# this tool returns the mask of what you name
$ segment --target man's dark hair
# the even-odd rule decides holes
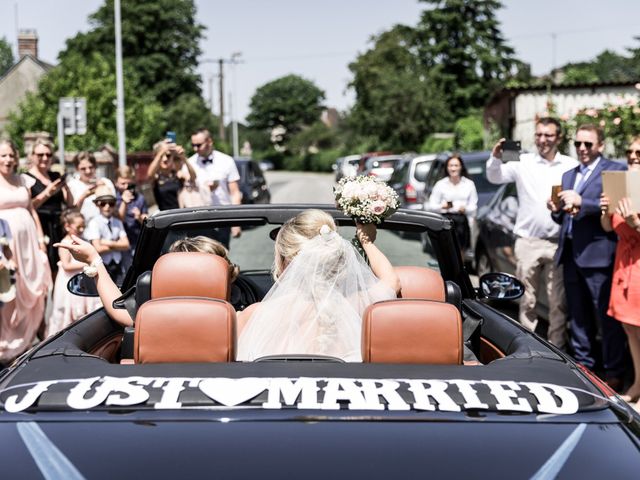
[[[602,128],[593,124],[587,123],[589,124],[583,124],[579,126],[576,130],[576,134],[578,133],[577,132],[582,130],[585,131],[595,132],[597,136],[599,144],[603,144],[605,140],[604,132]]]
[[[551,125],[555,125],[556,129],[557,136],[560,137],[562,134],[562,128],[561,124],[558,119],[557,119],[553,117],[541,117],[536,123],[536,125],[542,125],[546,126]]]
[[[212,137],[210,131],[206,128],[199,128],[191,135],[204,134],[206,140],[207,139],[212,139]]]

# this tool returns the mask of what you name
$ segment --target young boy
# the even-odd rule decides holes
[[[117,169],[116,192],[116,214],[123,223],[131,248],[123,253],[123,266],[125,271],[130,265],[135,252],[135,248],[142,228],[142,224],[147,216],[148,210],[147,204],[143,195],[137,191],[135,182],[133,169],[128,166],[123,166]]]
[[[100,214],[90,220],[84,234],[86,240],[90,241],[99,253],[104,264],[111,277],[118,285],[121,281],[124,271],[122,262],[123,252],[128,251],[130,246],[124,226],[121,220],[114,215],[116,202],[116,198],[109,187],[100,185],[96,189],[94,202],[98,208]]]

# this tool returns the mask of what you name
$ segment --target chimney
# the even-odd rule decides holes
[[[26,55],[30,55],[37,60],[38,56],[38,39],[37,35],[36,30],[32,29],[24,29],[19,31],[18,36],[18,55],[19,59],[23,58]]]

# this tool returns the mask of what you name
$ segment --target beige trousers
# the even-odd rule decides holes
[[[555,346],[562,348],[566,347],[567,331],[566,302],[562,272],[562,266],[555,267],[553,260],[557,247],[556,243],[548,240],[536,238],[517,238],[515,245],[515,254],[517,262],[516,276],[525,284],[525,292],[520,301],[519,319],[520,323],[531,331],[535,331],[538,320],[535,309],[539,294],[538,287],[546,289],[549,305],[549,326],[547,338]]]

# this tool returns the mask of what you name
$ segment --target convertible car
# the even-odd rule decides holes
[[[133,262],[114,307],[127,309],[135,319],[135,326],[123,330],[101,308],[24,354],[0,374],[0,458],[3,478],[331,478],[636,478],[640,470],[640,417],[599,379],[553,347],[486,304],[485,299],[518,297],[522,284],[509,275],[488,273],[475,289],[464,268],[450,222],[437,214],[408,210],[398,211],[380,227],[377,242],[396,267],[402,284],[401,298],[371,305],[362,317],[362,362],[346,363],[337,358],[308,355],[274,355],[249,362],[236,361],[235,312],[261,299],[271,285],[270,266],[273,259],[273,230],[309,205],[268,205],[165,211],[146,219]],[[220,258],[207,254],[166,253],[174,239],[197,235],[215,236],[215,229],[232,225],[252,226],[231,243],[231,258],[242,270],[231,286]],[[350,239],[354,221],[332,207],[322,207],[336,219],[341,234]],[[419,240],[397,234],[402,231],[428,236],[434,257],[426,256]],[[91,280],[79,277],[70,281],[70,289],[87,295]]]

